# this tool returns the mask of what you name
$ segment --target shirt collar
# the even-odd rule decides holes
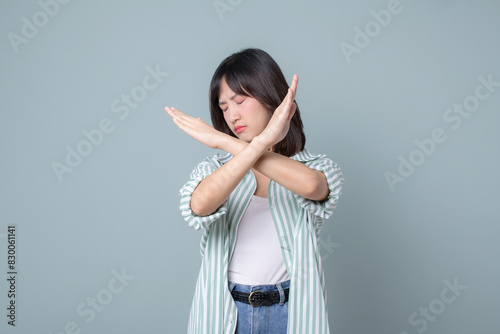
[[[290,158],[300,162],[305,162],[314,160],[320,157],[324,157],[326,155],[318,154],[314,154],[310,153],[307,149],[304,148],[303,150],[292,156]],[[229,153],[225,153],[223,154],[219,154],[219,161],[223,164],[227,163],[233,156]]]

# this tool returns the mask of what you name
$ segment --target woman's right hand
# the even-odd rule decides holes
[[[296,94],[298,80],[298,76],[295,74],[287,94],[282,102],[274,112],[265,129],[256,137],[258,141],[264,143],[267,147],[271,147],[278,143],[285,138],[289,130],[291,120],[296,110],[296,105],[294,101]]]
[[[200,118],[195,118],[191,116],[184,114],[178,110],[174,108],[166,106],[165,109],[169,116],[171,116],[175,124],[183,131],[187,134],[210,148],[219,149],[222,141],[227,135],[215,129]]]

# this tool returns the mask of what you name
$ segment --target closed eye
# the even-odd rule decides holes
[[[243,101],[237,102],[236,103],[237,105],[241,105],[246,99],[241,100]],[[228,108],[224,109],[221,108],[222,112],[226,112]]]

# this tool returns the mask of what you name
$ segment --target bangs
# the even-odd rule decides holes
[[[233,72],[227,72],[223,77],[224,80],[225,78],[226,83],[233,92],[239,95],[253,97],[255,97],[243,88],[246,87],[244,77],[239,76],[232,73]],[[219,95],[220,97],[220,93],[221,87],[219,87]]]
[[[259,98],[259,85],[262,85],[262,80],[259,75],[257,75],[256,71],[251,69],[248,62],[242,61],[235,61],[230,64],[224,69],[224,73],[222,77],[226,82],[230,89],[236,94],[250,97]],[[220,85],[218,94],[220,95]]]

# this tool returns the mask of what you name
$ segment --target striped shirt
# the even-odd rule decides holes
[[[327,199],[320,202],[307,199],[294,193],[270,179],[268,191],[268,199],[281,247],[283,257],[290,279],[290,292],[288,310],[288,333],[300,334],[309,333],[319,334],[330,333],[327,309],[327,296],[319,244],[319,234],[324,221],[331,216],[341,194],[344,177],[339,166],[324,155],[314,155],[305,149],[290,158],[305,164],[310,168],[322,171],[326,176],[330,192]],[[190,208],[191,195],[198,184],[207,176],[232,158],[232,154],[226,153],[206,158],[199,163],[192,172],[189,180],[180,190],[180,211],[189,226],[202,232],[200,247],[202,261],[191,307],[187,332],[195,334],[204,333],[234,333],[236,328],[237,308],[228,289],[227,270],[235,244],[238,225],[256,188],[256,180],[252,170],[248,172],[226,200],[215,212],[207,216],[196,216]]]

